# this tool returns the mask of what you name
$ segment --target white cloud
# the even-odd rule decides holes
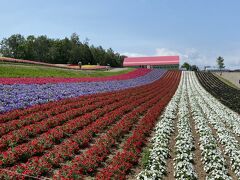
[[[149,55],[137,53],[125,52],[126,53],[121,53],[121,55],[124,55],[130,57],[144,57]]]
[[[165,48],[157,48],[156,51],[155,55],[158,56],[172,56],[176,55],[180,56],[180,64],[184,64],[182,63],[187,62],[191,64],[202,65],[206,65],[208,63],[206,57],[202,56],[197,50],[193,48],[189,48],[184,50],[181,52],[176,50],[172,50]]]
[[[235,69],[240,69],[240,52],[237,52],[232,54],[227,54],[223,55],[225,54],[222,55],[224,59],[225,66],[226,68]]]
[[[180,53],[176,51],[170,50],[166,48],[158,48],[154,51],[156,51],[155,55],[158,56],[175,56],[173,55],[177,56],[175,55],[180,55]]]
[[[198,65],[196,66],[202,67],[208,65],[213,66],[213,62],[212,64],[209,58],[210,57],[207,57],[198,51],[197,49],[193,48],[189,48],[184,50],[181,56],[181,61],[182,63],[187,62],[191,64]]]

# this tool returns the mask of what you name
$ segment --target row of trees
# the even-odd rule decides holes
[[[184,62],[182,66],[181,67],[181,68],[185,68],[186,70],[199,71],[199,68],[195,65],[190,65],[189,63],[185,62]]]
[[[199,68],[195,65],[190,65],[189,63],[185,62],[184,62],[182,66],[181,67],[181,68],[185,68],[186,70],[199,71]],[[220,71],[225,68],[224,62],[224,58],[220,56],[219,56],[216,61],[217,65],[217,66]],[[209,66],[205,66],[205,70],[206,68],[207,67],[211,67]]]
[[[15,34],[7,38],[4,38],[0,43],[0,52],[4,57],[8,57],[20,59],[24,59],[56,64],[77,64],[80,60],[84,64],[92,64],[109,65],[113,67],[121,67],[124,57],[119,54],[114,52],[111,48],[106,50],[100,46],[96,47],[93,45],[89,45],[89,40],[87,39],[83,42],[81,42],[79,36],[75,33],[73,33],[70,38],[67,37],[63,39],[52,39],[45,36],[40,36],[36,37],[32,35],[25,37],[19,34]]]

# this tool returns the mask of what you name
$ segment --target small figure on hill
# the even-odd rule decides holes
[[[110,64],[107,64],[107,71],[111,70],[110,69]]]
[[[80,60],[78,63],[79,68],[81,69],[82,65],[82,62]]]

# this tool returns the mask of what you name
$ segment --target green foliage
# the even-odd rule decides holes
[[[68,64],[66,63],[74,64],[78,64],[79,61],[81,61],[83,65],[88,64],[110,65],[113,67],[121,67],[124,57],[119,54],[114,52],[111,48],[105,51],[101,46],[97,47],[93,46],[94,45],[89,46],[88,39],[81,43],[79,36],[75,33],[73,33],[70,38],[58,39],[51,39],[46,36],[40,36],[36,37],[32,35],[25,37],[19,34],[12,35],[8,38],[4,38],[0,43],[0,52],[4,57],[8,57],[20,59],[24,59],[42,62],[57,64]]]
[[[191,66],[189,63],[186,62],[185,61],[181,67],[182,68],[186,68],[186,70],[190,70]]]
[[[217,63],[218,67],[220,70],[226,67],[224,65],[224,61],[223,57],[219,56],[217,59]]]
[[[191,68],[192,71],[199,71],[199,69],[196,65],[192,65]]]
[[[14,35],[12,35],[12,36],[8,38],[4,38],[1,42],[0,44],[1,48],[0,52],[3,56],[12,57],[18,58],[24,56],[25,44],[25,39],[22,35],[18,34]]]
[[[151,151],[149,150],[152,148],[146,147],[143,151],[142,155],[141,164],[144,168],[146,168],[148,164],[150,156]]]
[[[181,67],[182,68],[186,68],[186,70],[199,71],[199,70],[198,66],[194,65],[190,65],[189,63],[185,62],[184,63]]]
[[[133,70],[134,69],[128,68],[128,69],[116,72],[106,71],[81,71],[68,69],[64,69],[51,67],[47,67],[39,65],[24,64],[18,63],[0,63],[0,77],[92,77],[109,76],[121,74],[129,72]]]

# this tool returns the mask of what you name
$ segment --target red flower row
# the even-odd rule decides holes
[[[31,135],[31,137],[35,136],[44,131],[48,130],[48,131],[40,136],[36,139],[34,139],[28,143],[17,146],[6,151],[2,153],[1,161],[2,159],[2,165],[9,165],[20,159],[29,157],[37,153],[40,153],[47,148],[50,148],[54,143],[54,142],[58,141],[66,136],[66,134],[72,134],[80,128],[87,125],[98,118],[102,115],[111,111],[126,104],[130,100],[136,100],[136,98],[152,93],[150,92],[145,92],[150,89],[144,89],[141,91],[137,91],[136,94],[132,93],[125,95],[114,97],[112,97],[108,100],[102,101],[104,102],[99,102],[94,105],[89,105],[89,106],[72,111],[63,116],[62,114],[56,116],[48,119],[39,123],[24,127],[24,128],[19,130],[21,135],[16,137],[17,136],[11,136],[1,141],[11,144],[25,140]],[[70,120],[66,124],[57,127],[53,129],[47,130],[54,125],[54,126],[59,125],[59,121],[61,124],[61,120]],[[91,113],[83,114],[87,112],[86,108],[92,110],[100,107],[100,106],[105,108],[95,110]],[[72,115],[76,113],[76,114],[80,113],[85,115],[76,118]]]
[[[123,106],[120,108],[107,114],[93,123],[86,127],[82,130],[78,132],[62,143],[62,144],[55,146],[53,150],[39,158],[33,157],[35,158],[30,159],[25,165],[16,166],[12,168],[12,170],[16,170],[25,174],[27,173],[31,173],[31,175],[39,175],[44,172],[45,167],[41,167],[47,164],[49,168],[49,166],[59,166],[59,163],[71,157],[79,148],[80,147],[85,145],[89,143],[93,136],[95,134],[101,131],[102,129],[102,131],[109,125],[120,118],[123,114],[137,106],[146,101],[147,97],[153,97],[157,94],[152,94],[153,92],[149,91],[151,92],[141,94],[142,98],[140,98],[137,96],[124,101],[122,104],[127,104],[127,101],[132,100],[134,101],[131,104]],[[152,89],[153,91],[157,89]],[[34,168],[34,171],[30,171],[33,170]]]
[[[106,159],[110,152],[109,149],[115,145],[116,145],[116,143],[123,135],[128,133],[132,128],[135,123],[137,123],[141,115],[143,115],[148,109],[150,107],[159,100],[159,94],[158,96],[154,96],[153,99],[144,103],[139,107],[133,111],[127,114],[115,125],[103,135],[99,138],[96,144],[94,145],[83,154],[79,156],[77,156],[72,160],[71,165],[66,165],[61,168],[60,171],[55,174],[56,179],[60,176],[72,177],[72,178],[78,176],[85,174],[90,174],[96,171],[96,170],[102,162]]]
[[[129,90],[129,93],[127,93],[127,96],[125,91],[120,93],[117,92],[113,94],[109,94],[109,96],[105,96],[104,98],[97,97],[99,98],[93,98],[89,100],[90,105],[85,101],[79,102],[81,104],[86,105],[86,106],[73,109],[70,109],[70,107],[74,107],[75,105],[69,107],[69,110],[63,113],[61,113],[46,119],[43,121],[37,122],[38,118],[32,120],[32,122],[36,121],[36,123],[31,124],[27,126],[21,128],[21,129],[13,131],[1,137],[0,144],[0,150],[1,150],[8,147],[12,147],[21,142],[25,140],[30,136],[33,137],[40,133],[47,131],[48,129],[62,124],[67,121],[77,117],[84,114],[84,113],[92,111],[98,108],[103,107],[106,105],[111,104],[120,100],[123,100],[123,98],[127,98],[137,93],[139,94],[143,92],[143,90],[134,92],[133,90]],[[27,117],[26,121],[26,125],[30,123],[27,123],[29,119]],[[26,120],[21,118],[22,122]],[[92,105],[91,106],[91,102],[96,104]],[[21,126],[17,124],[16,126],[18,127]],[[148,89],[148,88],[144,90],[145,91],[149,90]],[[61,109],[62,106],[61,105],[59,109]],[[46,112],[45,112],[41,114],[46,114]],[[76,102],[77,105],[79,103],[77,102]],[[41,118],[43,115],[39,117]],[[9,123],[13,121],[8,122]]]
[[[145,141],[145,137],[151,130],[161,110],[172,96],[178,84],[180,73],[173,72],[169,72],[161,79],[151,84],[139,87],[112,93],[102,93],[110,96],[95,104],[87,104],[85,108],[81,109],[84,112],[71,112],[74,113],[80,113],[80,115],[67,114],[62,120],[60,115],[55,115],[41,122],[47,122],[45,127],[41,131],[41,127],[33,126],[35,128],[27,129],[21,140],[9,142],[10,144],[30,141],[26,143],[18,145],[14,148],[10,148],[0,155],[0,165],[8,170],[16,172],[24,175],[20,176],[16,175],[0,170],[0,178],[15,178],[20,179],[27,175],[38,177],[46,173],[53,173],[55,168],[60,168],[59,174],[55,174],[55,178],[64,178],[79,178],[84,174],[95,174],[97,169],[110,153],[109,151],[123,135],[129,133],[136,122],[137,126],[133,132],[133,136],[126,141],[121,156],[121,162],[125,167],[120,167],[125,175],[134,163],[130,159],[137,160],[142,145]],[[81,148],[88,147],[90,142],[94,139],[96,143],[90,148],[82,154],[75,156],[80,153]],[[72,171],[65,170],[69,166],[62,166],[62,163],[72,159],[70,167]],[[110,172],[104,169],[98,176],[101,177],[107,177],[106,174]],[[91,96],[93,101],[102,95],[101,93],[97,96]],[[105,135],[99,136],[99,133],[103,133],[109,128]],[[43,113],[52,109],[44,108]],[[140,117],[147,113],[142,120]],[[65,105],[73,103],[71,100]],[[30,126],[26,126],[21,128],[23,129]],[[15,164],[13,167],[6,167]],[[33,136],[38,136],[34,140]],[[7,142],[5,147],[9,147]],[[113,162],[106,168],[110,167]],[[37,121],[35,124],[41,123]],[[21,137],[23,135],[17,134]],[[26,163],[19,163],[27,161]]]
[[[129,132],[132,127],[134,123],[136,123],[141,115],[155,104],[162,98],[169,98],[168,93],[169,90],[160,87],[159,91],[161,92],[154,96],[154,98],[147,101],[135,110],[128,114],[119,122],[109,130],[106,134],[99,138],[96,144],[92,146],[89,150],[79,156],[76,156],[72,161],[71,165],[67,165],[62,167],[59,172],[56,173],[54,177],[57,179],[60,177],[69,178],[81,177],[81,175],[86,174],[90,174],[96,171],[99,166],[106,158],[110,154],[109,149],[117,143],[115,142],[125,134]],[[167,80],[168,84],[165,85],[168,86],[173,82]]]
[[[35,105],[31,107],[25,109],[21,109],[13,110],[11,111],[0,115],[0,123],[4,123],[12,120],[23,119],[29,117],[34,117],[34,116],[39,114],[40,113],[46,113],[44,112],[52,109],[52,111],[56,110],[56,107],[59,108],[59,106],[66,105],[70,103],[73,103],[80,102],[97,98],[106,98],[103,96],[110,96],[115,95],[115,92],[108,92],[106,93],[102,93],[102,96],[97,95],[99,94],[84,95],[80,97],[69,98],[51,102],[39,105]]]
[[[76,97],[64,99],[58,101],[50,102],[43,104],[39,105],[35,105],[31,107],[29,107],[25,109],[21,109],[13,110],[9,112],[2,114],[0,114],[0,123],[8,122],[9,121],[18,119],[22,118],[23,120],[24,116],[30,115],[34,116],[36,114],[41,113],[48,110],[53,109],[55,108],[53,107],[58,107],[61,105],[67,105],[65,104],[81,101],[83,101],[87,99],[100,97],[101,98],[105,96],[117,95],[116,94],[116,93],[120,93],[123,94],[127,92],[133,92],[140,89],[147,88],[151,85],[149,84],[138,87],[135,87],[123,90],[112,92],[107,92],[95,94],[88,95],[84,95],[80,97]]]
[[[141,119],[141,120],[131,136],[127,139],[123,147],[123,151],[116,154],[112,159],[111,163],[105,168],[100,172],[97,174],[96,178],[100,180],[105,179],[126,179],[126,176],[130,169],[136,164],[137,164],[144,144],[148,135],[151,131],[155,124],[161,112],[166,105],[170,100],[172,96],[177,88],[178,84],[179,81],[176,81],[174,85],[170,91],[169,90],[168,96],[167,96],[150,109],[149,110],[145,117]],[[179,79],[179,75],[178,73],[178,77]]]
[[[85,107],[83,106],[88,106],[92,104],[97,103],[110,98],[110,96],[106,96],[108,97],[100,97],[94,98],[84,99],[81,101],[71,102],[67,104],[64,104],[61,106],[54,107],[46,111],[42,112],[38,112],[33,114],[29,114],[25,116],[21,116],[21,118],[9,121],[5,123],[2,123],[0,129],[0,136],[1,136],[9,132],[20,128],[27,125],[33,124],[37,122],[41,121],[59,114],[65,113],[69,113],[73,109],[79,109]],[[111,98],[113,96],[112,94]]]

